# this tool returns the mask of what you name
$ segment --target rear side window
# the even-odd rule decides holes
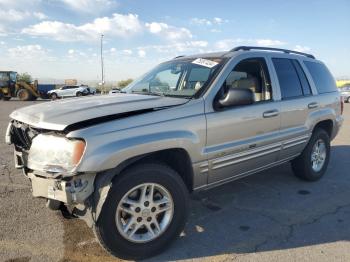
[[[334,79],[329,71],[326,66],[320,63],[312,62],[308,61],[304,61],[305,64],[310,73],[318,91],[318,93],[322,94],[323,93],[327,93],[337,91],[336,85]]]
[[[298,75],[294,66],[292,60],[283,58],[272,58],[273,62],[278,78],[281,91],[282,100],[283,99],[293,98],[296,97],[303,96],[303,93],[301,84]]]

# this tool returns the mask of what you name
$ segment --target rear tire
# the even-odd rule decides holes
[[[330,139],[328,133],[323,129],[319,128],[314,131],[312,136],[308,144],[302,153],[302,154],[292,161],[292,168],[295,175],[301,179],[308,181],[315,181],[319,180],[323,176],[326,171],[328,164],[330,156]],[[319,150],[316,149],[319,147]]]
[[[144,259],[156,255],[165,249],[181,232],[184,228],[187,216],[188,206],[188,191],[181,177],[173,169],[161,164],[142,164],[130,168],[124,171],[113,183],[94,229],[95,234],[103,248],[114,256],[125,259]],[[125,207],[126,199],[130,200],[131,195],[135,196],[133,204],[126,206],[127,210],[132,210],[133,213],[128,217],[128,213],[123,211]],[[143,187],[149,200],[149,207],[142,197]],[[146,222],[154,218],[158,220],[157,225]],[[168,199],[166,206],[159,205],[159,201],[163,201]],[[156,190],[164,187],[164,194]],[[125,229],[129,223],[131,225],[130,229]],[[161,211],[165,206],[167,211]],[[125,225],[119,225],[122,220]],[[172,212],[171,216],[167,212]],[[168,194],[169,198],[164,196]],[[132,221],[131,218],[137,219]],[[129,232],[135,230],[134,233]]]

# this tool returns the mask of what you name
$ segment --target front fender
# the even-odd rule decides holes
[[[111,169],[116,167],[123,162],[131,158],[142,155],[162,150],[169,149],[180,148],[190,152],[194,150],[200,151],[201,149],[199,136],[189,131],[169,131],[167,132],[161,132],[150,134],[142,135],[114,141],[110,143],[106,143],[90,151],[88,150],[85,154],[83,160],[77,168],[76,172],[97,171],[95,172]],[[87,141],[87,147],[89,147],[89,141]]]

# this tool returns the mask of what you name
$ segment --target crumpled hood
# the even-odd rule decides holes
[[[62,131],[63,130],[70,125],[80,122],[107,116],[111,116],[129,112],[133,112],[142,110],[172,106],[183,104],[187,102],[187,99],[166,97],[132,94],[118,94],[66,99],[49,102],[46,102],[31,106],[21,108],[9,114],[11,118],[27,124],[31,126],[43,129]]]

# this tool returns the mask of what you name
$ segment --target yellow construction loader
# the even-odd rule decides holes
[[[11,71],[0,71],[0,100],[8,101],[13,97],[18,97],[22,101],[32,101],[36,99],[41,96],[38,90],[38,83],[36,79],[32,85],[23,81],[17,81],[17,72]]]

